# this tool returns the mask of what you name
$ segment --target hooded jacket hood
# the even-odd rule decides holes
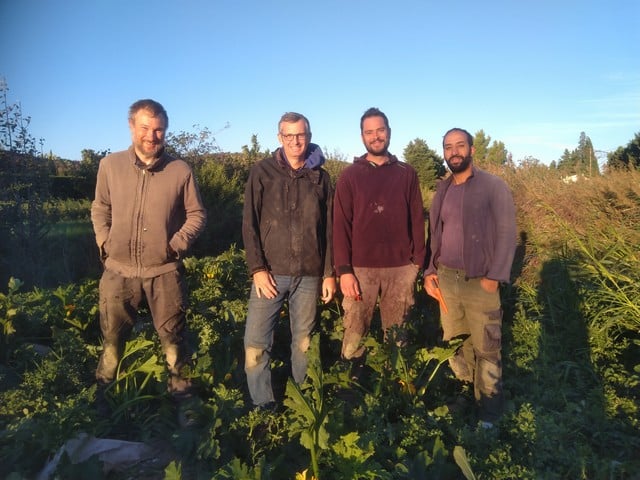
[[[320,147],[316,144],[310,143],[306,153],[305,162],[305,168],[313,169],[322,166],[326,160]]]

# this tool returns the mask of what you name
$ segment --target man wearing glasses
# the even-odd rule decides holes
[[[282,116],[278,125],[278,139],[281,145],[272,156],[257,163],[251,169],[245,190],[243,217],[243,238],[247,262],[252,281],[244,338],[245,368],[249,392],[254,406],[263,409],[274,410],[276,405],[271,379],[270,365],[275,327],[285,301],[288,301],[288,312],[291,334],[291,369],[294,380],[300,384],[305,378],[308,364],[306,353],[315,321],[318,295],[325,304],[332,299],[337,288],[332,265],[332,216],[333,194],[329,174],[321,167],[325,160],[321,150],[317,145],[310,143],[311,133],[308,119],[299,113],[288,112]]]
[[[352,362],[352,379],[358,380],[364,364],[365,348],[362,341],[369,331],[375,307],[378,302],[383,330],[388,341],[391,328],[397,326],[399,330],[394,340],[399,345],[405,343],[401,329],[410,308],[414,303],[414,293],[418,273],[425,259],[425,226],[421,193],[418,178],[414,169],[388,152],[391,131],[386,115],[377,108],[369,108],[360,119],[361,137],[367,152],[342,172],[337,182],[334,209],[334,253],[336,270],[343,295],[344,329],[341,357]]]

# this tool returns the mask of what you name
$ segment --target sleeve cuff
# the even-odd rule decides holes
[[[340,276],[344,274],[352,274],[354,273],[352,265],[341,265],[336,268],[337,275]]]

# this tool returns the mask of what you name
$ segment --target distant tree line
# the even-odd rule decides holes
[[[62,159],[51,153],[45,155],[42,151],[43,139],[37,141],[29,132],[30,117],[24,115],[19,103],[9,103],[8,88],[4,79],[0,79],[0,234],[5,241],[0,247],[0,268],[6,268],[7,259],[16,259],[15,251],[24,250],[24,261],[35,261],[32,252],[38,248],[37,243],[45,241],[51,224],[61,219],[82,218],[88,223],[90,202],[94,195],[96,176],[100,160],[111,152],[82,149],[80,162]],[[167,148],[169,152],[187,161],[194,168],[208,212],[207,228],[194,247],[196,255],[217,255],[233,244],[240,245],[244,185],[252,164],[273,153],[261,147],[256,134],[252,135],[249,143],[241,148],[241,152],[222,152],[216,143],[213,133],[208,129],[194,125],[194,131],[167,134]],[[437,182],[447,174],[443,158],[421,138],[415,138],[403,150],[404,160],[416,169],[420,182],[426,209]],[[601,175],[598,160],[605,152],[595,150],[589,137],[581,131],[577,148],[571,151],[565,150],[561,158],[547,167],[534,158],[520,160],[522,166],[536,165],[556,170],[564,176],[582,175],[586,176]],[[481,167],[517,167],[503,142],[494,140],[481,129],[474,134],[475,157],[474,162]],[[640,168],[640,132],[627,145],[609,153],[605,169]],[[341,153],[324,148],[327,159],[325,166],[334,182],[349,163]]]
[[[630,142],[624,147],[619,147],[608,156],[608,167],[613,169],[634,168],[640,168],[640,132],[638,132]]]

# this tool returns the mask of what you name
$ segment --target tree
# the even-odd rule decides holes
[[[593,145],[590,138],[583,132],[581,132],[577,152],[580,166],[582,171],[589,176],[598,175],[599,171],[598,164]]]
[[[329,148],[323,146],[322,150],[325,156],[327,161],[334,161],[346,163],[349,163],[349,160],[346,154],[342,153],[339,149],[333,149],[333,151],[329,151]]]
[[[9,104],[7,94],[9,89],[4,78],[0,78],[0,149],[8,151],[36,156],[38,152],[36,140],[29,132],[28,127],[32,118],[23,115],[20,103]],[[41,149],[44,143],[44,139],[40,139]]]
[[[79,169],[79,175],[87,179],[96,179],[98,168],[100,160],[110,153],[109,149],[97,152],[92,149],[83,149],[81,152],[81,159]]]
[[[485,159],[486,164],[500,165],[504,165],[508,162],[509,158],[509,154],[505,147],[504,143],[500,142],[494,141],[487,151],[487,155]]]
[[[329,155],[323,167],[329,174],[331,181],[332,185],[335,187],[337,180],[342,172],[346,167],[350,165],[350,162],[335,159]]]
[[[168,152],[173,155],[192,163],[202,160],[205,155],[212,155],[220,150],[212,133],[207,127],[201,128],[197,125],[194,125],[195,132],[187,132],[169,133],[166,138],[166,147]]]
[[[250,142],[250,146],[246,145],[242,145],[241,151],[243,158],[243,163],[249,166],[262,159],[270,155],[269,150],[262,151],[261,146],[259,142],[256,134],[252,134]]]
[[[445,174],[444,160],[433,150],[429,148],[425,140],[417,138],[407,145],[403,152],[404,159],[416,170],[421,187],[431,190],[435,190],[436,180]]]
[[[491,145],[491,137],[488,135],[481,129],[474,136],[474,146],[475,150],[474,159],[474,163],[481,165],[479,166],[492,164],[495,165],[504,165],[510,162],[510,155],[503,142],[494,141]]]
[[[193,250],[194,255],[217,255],[227,249],[230,244],[241,244],[242,208],[244,186],[246,179],[245,169],[230,165],[223,159],[211,157],[201,161],[195,171],[203,202],[207,207],[207,223],[205,229],[196,241]]]
[[[558,168],[564,175],[578,175],[591,176],[600,174],[598,163],[592,143],[589,137],[582,131],[579,138],[578,147],[570,152],[567,148],[558,162]]]
[[[474,158],[474,162],[476,162],[480,165],[484,164],[485,161],[488,155],[489,146],[491,141],[491,137],[485,134],[485,132],[481,129],[475,133],[474,138],[474,145],[475,151]]]
[[[576,162],[574,158],[574,154],[567,149],[565,149],[562,155],[558,160],[557,165],[557,169],[565,174],[574,174],[575,166]]]
[[[640,168],[640,132],[638,132],[632,140],[628,143],[626,147],[620,147],[610,154],[608,156],[607,166],[613,169],[628,168]]]
[[[526,156],[526,157],[520,160],[519,163],[519,168],[526,169],[540,168],[542,167],[547,168],[540,160],[534,157],[530,156]]]

